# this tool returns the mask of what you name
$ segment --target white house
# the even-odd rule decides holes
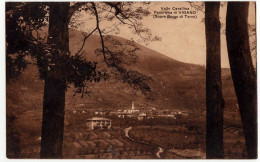
[[[139,115],[138,113],[137,119],[140,120],[147,119],[147,114],[145,113],[140,113]]]
[[[87,119],[87,127],[90,129],[110,129],[111,127],[111,120],[106,118],[100,117],[92,117],[94,118]]]

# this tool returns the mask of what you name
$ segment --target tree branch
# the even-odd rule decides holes
[[[93,7],[96,18],[96,29],[98,30],[100,37],[102,48],[102,52],[104,60],[106,63],[109,68],[110,66],[110,65],[107,61],[105,53],[105,48],[103,36],[101,30],[99,26],[99,18],[97,10],[94,2],[91,2],[91,3]]]
[[[89,2],[76,2],[75,4],[70,7],[69,12],[68,19],[70,20],[73,15],[79,8],[88,3]]]
[[[136,31],[137,29],[135,25],[130,18],[123,13],[122,9],[118,7],[118,4],[120,4],[120,1],[119,3],[115,2],[106,2],[104,3],[110,6],[110,7],[115,9],[115,11],[116,9],[115,16],[121,23],[129,25],[134,27],[135,29]],[[130,24],[128,23],[123,20],[126,19],[132,24]],[[121,15],[122,16],[122,20],[119,16],[117,15]]]
[[[77,55],[82,51],[86,41],[88,37],[89,37],[98,29],[96,28],[86,36],[84,38],[83,43],[80,49],[76,54]]]
[[[119,8],[117,4],[120,4],[120,2],[106,2],[104,3],[112,7],[117,11],[115,13],[116,17],[118,14],[123,15],[121,16],[125,19],[129,19],[128,18],[127,16],[123,14],[122,10]]]
[[[123,23],[121,22],[120,22],[116,25],[115,26],[115,27],[110,30],[106,32],[103,33],[106,34],[107,34],[116,30],[118,27],[119,26]]]
[[[201,4],[195,4],[195,2],[193,1],[189,1],[187,2],[191,5],[190,6],[194,8],[195,10],[200,11],[203,13],[205,13],[205,10],[204,12],[205,8],[205,3],[202,2]],[[200,3],[199,1],[198,3]]]

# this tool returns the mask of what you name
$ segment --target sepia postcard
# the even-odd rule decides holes
[[[99,2],[93,1],[65,2],[27,2],[23,1],[11,2],[5,1],[5,51],[6,95],[6,158],[11,159],[258,159],[257,125],[256,28],[256,1],[237,2],[221,1],[212,2],[194,1],[134,1],[109,1]]]

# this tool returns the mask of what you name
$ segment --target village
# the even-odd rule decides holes
[[[196,122],[192,124],[187,124],[190,122],[189,118],[194,118],[194,114],[189,113],[191,112],[176,109],[172,110],[156,108],[155,106],[142,106],[142,104],[133,101],[117,109],[101,108],[90,108],[86,109],[86,104],[77,104],[72,108],[65,111],[65,126],[64,143],[63,147],[64,151],[64,158],[85,158],[89,159],[98,158],[141,159],[164,158],[205,158],[205,148],[198,144],[205,142],[201,137],[203,130],[200,122]],[[176,140],[176,138],[180,138],[183,140]],[[163,138],[158,138],[159,136]]]
[[[155,107],[151,107],[145,108],[143,107],[139,108],[135,106],[135,102],[133,101],[131,106],[127,108],[121,108],[114,111],[113,110],[100,108],[101,109],[86,109],[82,108],[84,104],[77,106],[81,108],[69,110],[71,114],[88,114],[88,116],[93,116],[90,118],[86,119],[86,127],[89,129],[111,129],[112,123],[113,121],[108,117],[115,117],[123,119],[136,119],[140,121],[142,120],[149,119],[153,119],[157,117],[169,118],[173,120],[175,120],[177,115],[183,116],[188,117],[186,116],[192,115],[187,111],[176,110],[162,109],[156,109]]]

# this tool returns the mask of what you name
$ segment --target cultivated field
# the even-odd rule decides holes
[[[184,116],[176,116],[176,119],[170,118],[157,118],[140,121],[131,118],[121,119],[114,116],[105,116],[112,119],[112,129],[108,130],[88,130],[86,127],[86,120],[93,115],[89,112],[83,113],[72,113],[72,111],[66,111],[64,137],[63,154],[64,158],[95,159],[106,159],[110,158],[115,159],[150,159],[157,158],[155,154],[158,150],[158,146],[162,147],[165,151],[161,154],[161,158],[169,159],[173,158],[177,159],[190,158],[197,158],[195,159],[205,158],[206,146],[205,141],[206,129],[205,116],[197,116],[191,115],[186,117]],[[14,125],[17,131],[16,130],[15,136],[18,141],[20,151],[19,158],[39,158],[40,146],[41,118],[41,111],[27,111],[16,118]],[[237,159],[242,158],[246,158],[245,144],[239,116],[238,112],[225,112],[224,119],[224,142],[225,158]],[[139,141],[143,141],[150,144],[146,145],[134,142],[128,139],[124,135],[124,129],[131,126],[133,129],[129,132],[129,136]]]
[[[206,135],[206,123],[205,118],[203,118],[192,116],[188,117],[180,117],[175,120],[171,120],[163,119],[158,120],[157,124],[155,124],[148,126],[141,126],[133,127],[133,130],[129,132],[130,136],[135,139],[153,144],[161,147],[166,150],[162,153],[162,158],[200,158],[205,158],[206,148],[206,143],[205,139]],[[230,159],[240,159],[246,158],[246,151],[245,144],[242,127],[240,123],[240,117],[238,112],[225,112],[224,119],[224,146],[225,158]]]

